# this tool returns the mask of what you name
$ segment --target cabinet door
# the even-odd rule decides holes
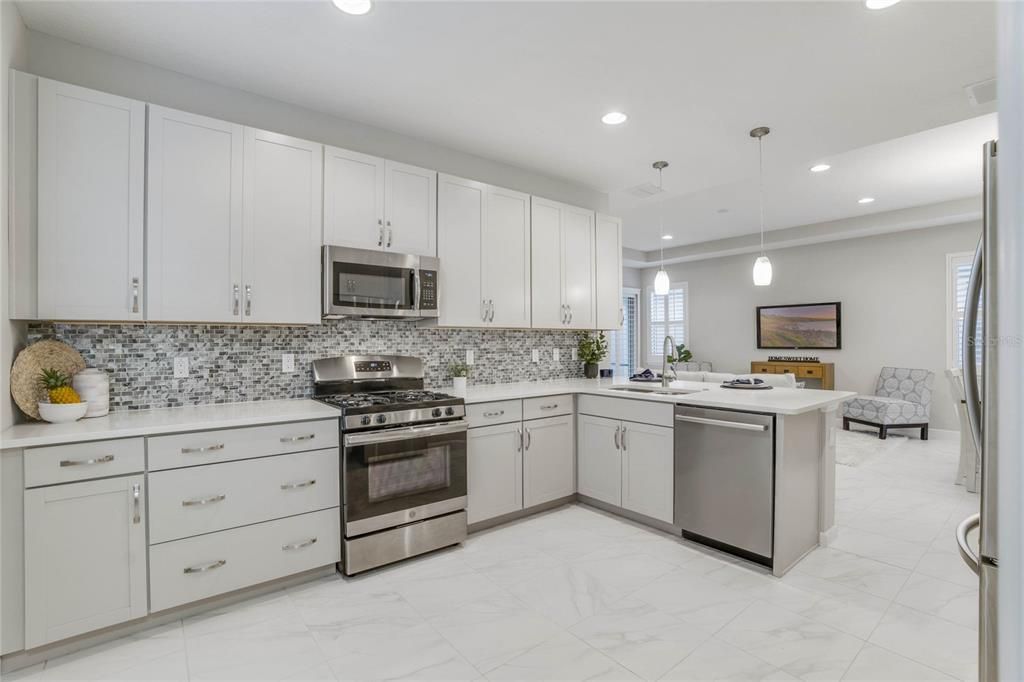
[[[241,320],[243,164],[243,127],[232,123],[151,105],[149,111],[147,217],[147,319],[157,321],[229,322]]]
[[[595,233],[595,268],[596,328],[604,330],[620,329],[623,321],[622,296],[622,264],[621,219],[597,214]]]
[[[490,186],[486,194],[486,205],[482,239],[482,262],[483,292],[491,307],[490,325],[508,328],[528,328],[531,324],[531,280],[530,195]]]
[[[562,214],[562,262],[564,286],[564,298],[569,311],[569,327],[577,329],[591,329],[595,328],[594,309],[594,266],[595,262],[594,243],[594,212],[572,207],[564,207]]]
[[[390,161],[385,161],[385,249],[399,253],[436,257],[437,207],[437,175],[436,171]]]
[[[561,234],[562,204],[535,197],[531,197],[531,270],[532,274],[531,301],[532,326],[538,328],[565,328],[561,248]]]
[[[243,271],[243,321],[265,323],[320,324],[320,243],[322,192],[322,145],[265,131],[247,128],[245,132]]]
[[[145,494],[143,475],[114,478],[25,490],[25,603],[26,649],[144,616],[147,612]]]
[[[576,493],[573,440],[573,419],[571,415],[523,421],[525,443],[523,465],[523,501],[526,508]]]
[[[674,487],[673,428],[627,422],[623,422],[620,437],[622,456],[622,507],[668,523],[673,523],[674,505],[673,491]]]
[[[523,509],[523,455],[521,447],[521,423],[515,423],[470,429],[467,436],[468,510],[468,523],[474,523]]]
[[[383,248],[384,225],[384,159],[329,146],[324,149],[324,171],[323,244],[372,249]]]
[[[621,507],[622,474],[621,457],[618,445],[620,432],[620,422],[616,420],[580,414],[577,419],[578,429],[577,465],[578,469],[578,493],[587,496]]]
[[[143,320],[143,212],[145,172],[145,103],[44,79],[38,80],[38,317],[45,319],[100,320]]]
[[[485,184],[442,174],[438,178],[438,225],[437,248],[440,261],[438,279],[441,293],[438,323],[443,326],[483,326],[486,319],[481,288],[481,236],[483,224]]]

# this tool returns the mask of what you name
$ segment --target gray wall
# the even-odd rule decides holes
[[[72,43],[31,29],[28,33],[28,62],[24,70],[42,76],[145,101],[401,161],[601,211],[607,210],[607,196],[602,192],[567,181],[472,155],[387,130],[343,119],[244,91],[226,87],[179,73]],[[443,103],[438,103],[439,113],[443,112]]]
[[[667,266],[672,281],[687,281],[690,298],[689,345],[697,359],[713,361],[716,371],[748,372],[751,359],[766,359],[769,352],[756,349],[754,309],[759,305],[823,302],[837,300],[842,302],[842,349],[837,351],[771,351],[779,355],[818,355],[822,361],[836,363],[836,388],[871,394],[880,366],[887,365],[926,368],[937,372],[931,424],[940,429],[960,429],[944,372],[947,367],[946,254],[973,250],[980,233],[980,223],[974,222],[777,250],[768,250],[775,271],[771,287],[754,287],[750,276],[754,255],[741,255]],[[653,285],[656,269],[644,269],[642,278],[645,288]]]

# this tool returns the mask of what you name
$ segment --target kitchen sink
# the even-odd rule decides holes
[[[621,386],[616,386],[606,389],[613,391],[634,392],[661,395],[677,395],[695,393],[700,390],[690,389],[654,387]]]

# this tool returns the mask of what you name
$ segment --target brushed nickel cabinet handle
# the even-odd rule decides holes
[[[312,486],[316,484],[316,479],[309,479],[309,480],[297,483],[282,484],[280,487],[281,490],[288,490],[299,489],[308,487]]]
[[[620,442],[619,438],[621,427],[617,426],[615,430],[613,438],[616,450],[620,449]]]
[[[184,507],[199,506],[203,506],[220,502],[226,499],[226,494],[218,494],[210,497],[187,500],[183,500],[181,504]]]
[[[621,448],[624,451],[628,450],[626,437],[627,433],[627,428],[623,425],[621,432],[620,438]]]
[[[139,293],[140,281],[138,277],[133,277],[131,281],[132,291],[132,306],[131,313],[139,313]]]
[[[539,406],[539,409],[544,410],[548,410],[557,409],[559,405],[558,406],[558,402],[553,404],[543,405]]]
[[[523,430],[516,428],[516,434],[518,441],[517,452],[522,452],[524,445],[524,440]]]
[[[113,454],[109,454],[97,458],[77,460],[61,460],[58,466],[63,467],[93,465],[107,463],[114,461],[115,457]]]
[[[227,563],[226,559],[222,559],[203,565],[183,568],[183,573],[188,574],[193,574],[202,573],[222,567]]]
[[[529,428],[524,429],[525,434],[525,438],[526,442],[524,448],[525,450],[529,450],[532,442],[532,437],[531,432]]]
[[[238,284],[233,284],[233,300],[232,315],[239,315],[240,303],[240,288]]]
[[[281,549],[284,551],[290,551],[304,548],[312,545],[316,543],[318,539],[317,537],[313,537],[301,542],[287,544],[283,545]]]
[[[309,435],[304,435],[288,437],[281,437],[280,440],[281,443],[288,443],[293,442],[306,441],[314,439],[316,434],[307,434]]]
[[[487,320],[487,309],[486,300],[482,298],[481,303],[481,307],[480,311],[481,315],[481,321],[486,322]]]
[[[141,521],[140,504],[141,488],[140,484],[133,484],[132,488],[133,506],[133,515],[132,520],[133,524],[139,524]]]
[[[387,226],[387,239],[386,248],[391,248],[392,244],[393,231],[391,227],[391,221],[389,220],[386,222]]]
[[[384,230],[383,223],[382,219],[378,219],[379,232],[378,237],[378,247],[382,247],[384,240]]]
[[[496,411],[488,412],[484,412],[483,415],[486,418],[492,418],[501,416],[505,414],[504,409]]]
[[[493,299],[489,300],[489,306],[490,310],[489,321],[492,322],[494,321],[495,308],[493,300],[491,300]]]
[[[181,448],[181,454],[199,454],[223,450],[226,446],[222,443],[199,447]]]
[[[252,285],[245,285],[245,294],[246,298],[245,307],[245,316],[252,316]]]

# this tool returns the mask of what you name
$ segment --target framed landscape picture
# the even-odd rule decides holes
[[[757,348],[762,349],[841,349],[841,302],[824,303],[771,306],[761,306],[756,308],[757,322]]]

